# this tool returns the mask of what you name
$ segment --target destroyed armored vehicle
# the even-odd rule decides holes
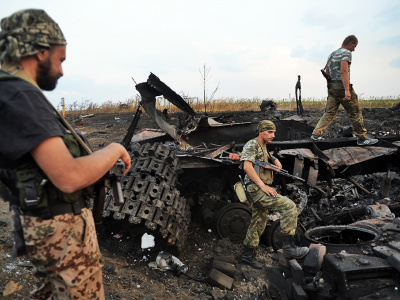
[[[281,269],[275,269],[270,281],[279,291],[282,299],[372,299],[377,296],[383,299],[395,299],[399,297],[400,269],[400,177],[398,173],[400,165],[400,135],[387,135],[379,137],[379,143],[372,146],[359,147],[348,129],[343,130],[340,137],[315,142],[309,139],[313,128],[297,115],[290,118],[274,120],[277,128],[276,137],[267,147],[281,162],[290,176],[275,176],[274,185],[282,195],[286,195],[296,202],[299,214],[296,235],[296,243],[310,246],[310,253],[303,262],[288,261],[277,252],[281,247],[279,216],[272,214],[261,241],[276,250]],[[229,152],[240,153],[245,143],[254,136],[258,121],[239,123],[227,123],[204,115],[198,117],[189,105],[154,74],[150,74],[147,81],[136,86],[142,98],[141,105],[147,114],[156,121],[159,129],[143,129],[135,132],[142,111],[138,108],[122,144],[128,149],[132,159],[132,167],[123,179],[122,186],[124,201],[122,205],[115,204],[111,189],[107,195],[103,217],[125,222],[126,227],[142,228],[182,250],[188,234],[188,227],[192,218],[199,218],[201,222],[215,228],[221,238],[227,238],[237,243],[244,239],[251,216],[250,203],[241,203],[235,193],[233,186],[244,173],[239,167],[240,161],[229,160]],[[156,109],[156,97],[162,96],[187,114],[175,126],[167,122],[169,115]],[[303,178],[297,181],[293,176]]]
[[[130,152],[133,166],[123,179],[122,188],[125,202],[122,206],[114,204],[112,190],[107,194],[104,216],[126,221],[131,224],[143,225],[154,234],[159,233],[170,244],[182,248],[186,239],[191,216],[200,216],[202,222],[214,226],[221,238],[228,238],[234,242],[243,241],[251,216],[249,205],[240,202],[232,187],[244,173],[239,167],[240,162],[228,160],[226,152],[240,152],[247,141],[254,137],[258,121],[241,123],[223,123],[204,115],[199,117],[185,101],[154,74],[150,74],[147,81],[136,86],[142,98],[141,105],[147,114],[157,122],[159,129],[145,129],[135,132],[141,112],[139,107],[122,143]],[[268,147],[280,160],[289,173],[303,178],[305,182],[277,175],[274,183],[281,187],[280,193],[287,195],[297,203],[299,208],[299,240],[307,229],[323,225],[344,225],[367,217],[371,212],[370,205],[374,204],[376,199],[389,197],[391,174],[398,169],[400,154],[400,136],[383,137],[375,147],[358,147],[355,138],[344,137],[315,142],[309,139],[313,128],[296,116],[292,118],[274,121],[278,130],[275,139]],[[161,95],[187,114],[177,125],[170,125],[167,121],[169,115],[156,109],[156,98]],[[362,186],[357,180],[375,172],[385,172],[387,178],[378,194]],[[279,216],[268,225],[264,235],[264,242],[279,250]],[[398,213],[400,199],[388,204],[388,210]]]

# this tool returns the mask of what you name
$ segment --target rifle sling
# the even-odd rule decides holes
[[[59,118],[61,122],[71,133],[76,139],[78,142],[87,153],[88,155],[93,153],[92,152],[91,149],[87,146],[81,138],[67,121],[56,109],[46,97],[44,97],[48,103],[52,108],[55,112],[56,114]]]

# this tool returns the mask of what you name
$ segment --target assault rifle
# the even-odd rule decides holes
[[[118,159],[118,160],[114,165],[109,171],[108,178],[110,182],[111,187],[113,191],[114,201],[115,205],[120,205],[124,203],[121,184],[121,179],[124,174],[125,167],[125,163],[120,159]]]
[[[254,168],[258,175],[260,174],[260,167],[267,169],[269,169],[277,173],[278,174],[297,180],[304,182],[306,181],[302,178],[294,175],[289,174],[288,171],[278,167],[275,165],[268,162],[266,162],[255,160],[254,167]]]
[[[326,73],[325,69],[326,70],[330,71],[329,70],[328,66],[332,58],[333,54],[333,52],[329,57],[327,62],[324,68],[322,69],[321,70],[322,75],[326,78],[328,86],[331,81],[331,77],[330,74]]]
[[[291,175],[288,171],[278,167],[275,165],[268,162],[266,162],[255,160],[254,167],[255,171],[256,171],[258,176],[260,176],[260,169],[261,167],[267,169],[269,169],[278,174],[297,180],[304,182],[306,181],[302,178],[294,175]],[[220,154],[220,159],[225,160],[235,161],[236,160],[240,160],[240,155],[233,153],[225,151],[222,151],[221,156]]]
[[[119,206],[124,203],[123,195],[122,190],[121,183],[121,179],[124,174],[125,164],[121,159],[119,159],[114,165],[107,173],[103,178],[109,180],[109,185],[113,191],[114,203],[115,206]],[[100,224],[102,221],[103,212],[104,208],[106,187],[105,186],[105,180],[100,180],[97,184],[96,188],[98,192],[97,199],[96,199],[92,210],[93,212],[93,217],[96,224]]]
[[[326,79],[328,83],[328,85],[331,81],[331,76],[330,75],[326,73],[324,69],[321,69],[321,72],[322,74]]]

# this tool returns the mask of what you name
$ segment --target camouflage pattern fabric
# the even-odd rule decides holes
[[[28,256],[34,268],[34,274],[36,281],[36,289],[31,293],[31,299],[105,299],[103,286],[102,273],[103,259],[99,250],[93,217],[90,209],[84,208],[79,216],[71,213],[56,216],[48,221],[40,218],[22,215],[21,219]]]
[[[243,242],[246,247],[255,248],[259,245],[260,237],[265,229],[269,212],[273,211],[281,214],[280,225],[282,234],[290,235],[294,235],[297,227],[297,213],[296,204],[288,198],[278,194],[278,197],[271,197],[266,194],[255,184],[250,184],[247,189],[251,198],[253,200],[252,215],[251,221],[247,231],[246,236]]]
[[[342,82],[337,83],[329,83],[327,103],[324,114],[319,121],[314,129],[313,134],[319,136],[321,136],[323,133],[333,121],[337,114],[340,103],[344,107],[352,123],[353,131],[357,137],[357,138],[364,139],[367,137],[367,130],[365,129],[361,110],[358,101],[358,97],[353,88],[352,83],[350,86],[351,99],[347,101],[344,100],[345,94],[345,90]]]
[[[257,130],[256,131],[257,133],[269,130],[276,130],[276,126],[275,125],[272,121],[266,120],[261,120],[257,126]]]
[[[350,77],[350,67],[352,60],[352,54],[350,50],[342,48],[339,48],[339,49],[335,51],[329,56],[328,60],[328,64],[329,72],[331,76],[331,80],[333,80],[340,81],[341,79],[341,68],[340,70],[342,60],[343,61],[348,61],[348,67],[349,79]]]
[[[263,150],[260,145],[257,141],[256,139],[251,139],[253,140],[248,141],[243,148],[240,159],[242,161],[250,161],[254,164],[255,160],[264,161],[265,161],[264,157],[264,153]],[[244,182],[247,186],[247,184],[254,183],[252,181],[246,173],[244,180]],[[268,153],[267,151],[267,147],[265,147],[266,152]],[[268,171],[270,170],[265,170]]]
[[[66,45],[66,40],[59,26],[54,21],[45,11],[36,9],[29,9],[19,11],[1,20],[0,43],[0,64],[7,62],[12,62],[17,64],[22,57],[33,55],[45,49],[49,49],[53,45]]]
[[[243,242],[247,247],[254,248],[258,246],[261,234],[263,233],[266,226],[268,214],[273,211],[281,213],[281,230],[283,234],[294,235],[297,225],[297,212],[296,205],[293,201],[286,197],[279,195],[276,197],[271,197],[264,193],[246,174],[244,182],[247,186],[247,190],[253,201],[252,214],[252,218],[249,227],[247,231],[245,240]],[[264,161],[264,152],[255,138],[246,143],[243,149],[240,160],[254,162],[256,160]]]

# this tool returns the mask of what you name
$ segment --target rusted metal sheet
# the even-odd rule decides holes
[[[157,137],[165,136],[166,134],[163,130],[159,129],[143,129],[135,133],[135,134],[132,138],[131,142],[137,142],[154,138],[159,138]]]
[[[216,150],[210,153],[205,155],[205,157],[210,158],[214,158],[221,154],[222,152],[232,148],[234,144],[234,142],[232,142],[228,144],[219,148]]]
[[[323,151],[324,154],[329,157],[329,163],[333,168],[337,168],[341,166],[349,166],[353,165],[382,156],[388,156],[393,154],[399,150],[392,148],[366,146],[368,147],[348,147],[334,148]]]
[[[304,148],[296,148],[294,149],[288,149],[279,151],[279,155],[280,154],[284,156],[298,156],[300,155],[305,158],[312,160],[318,160],[318,156],[313,153],[310,149]]]

